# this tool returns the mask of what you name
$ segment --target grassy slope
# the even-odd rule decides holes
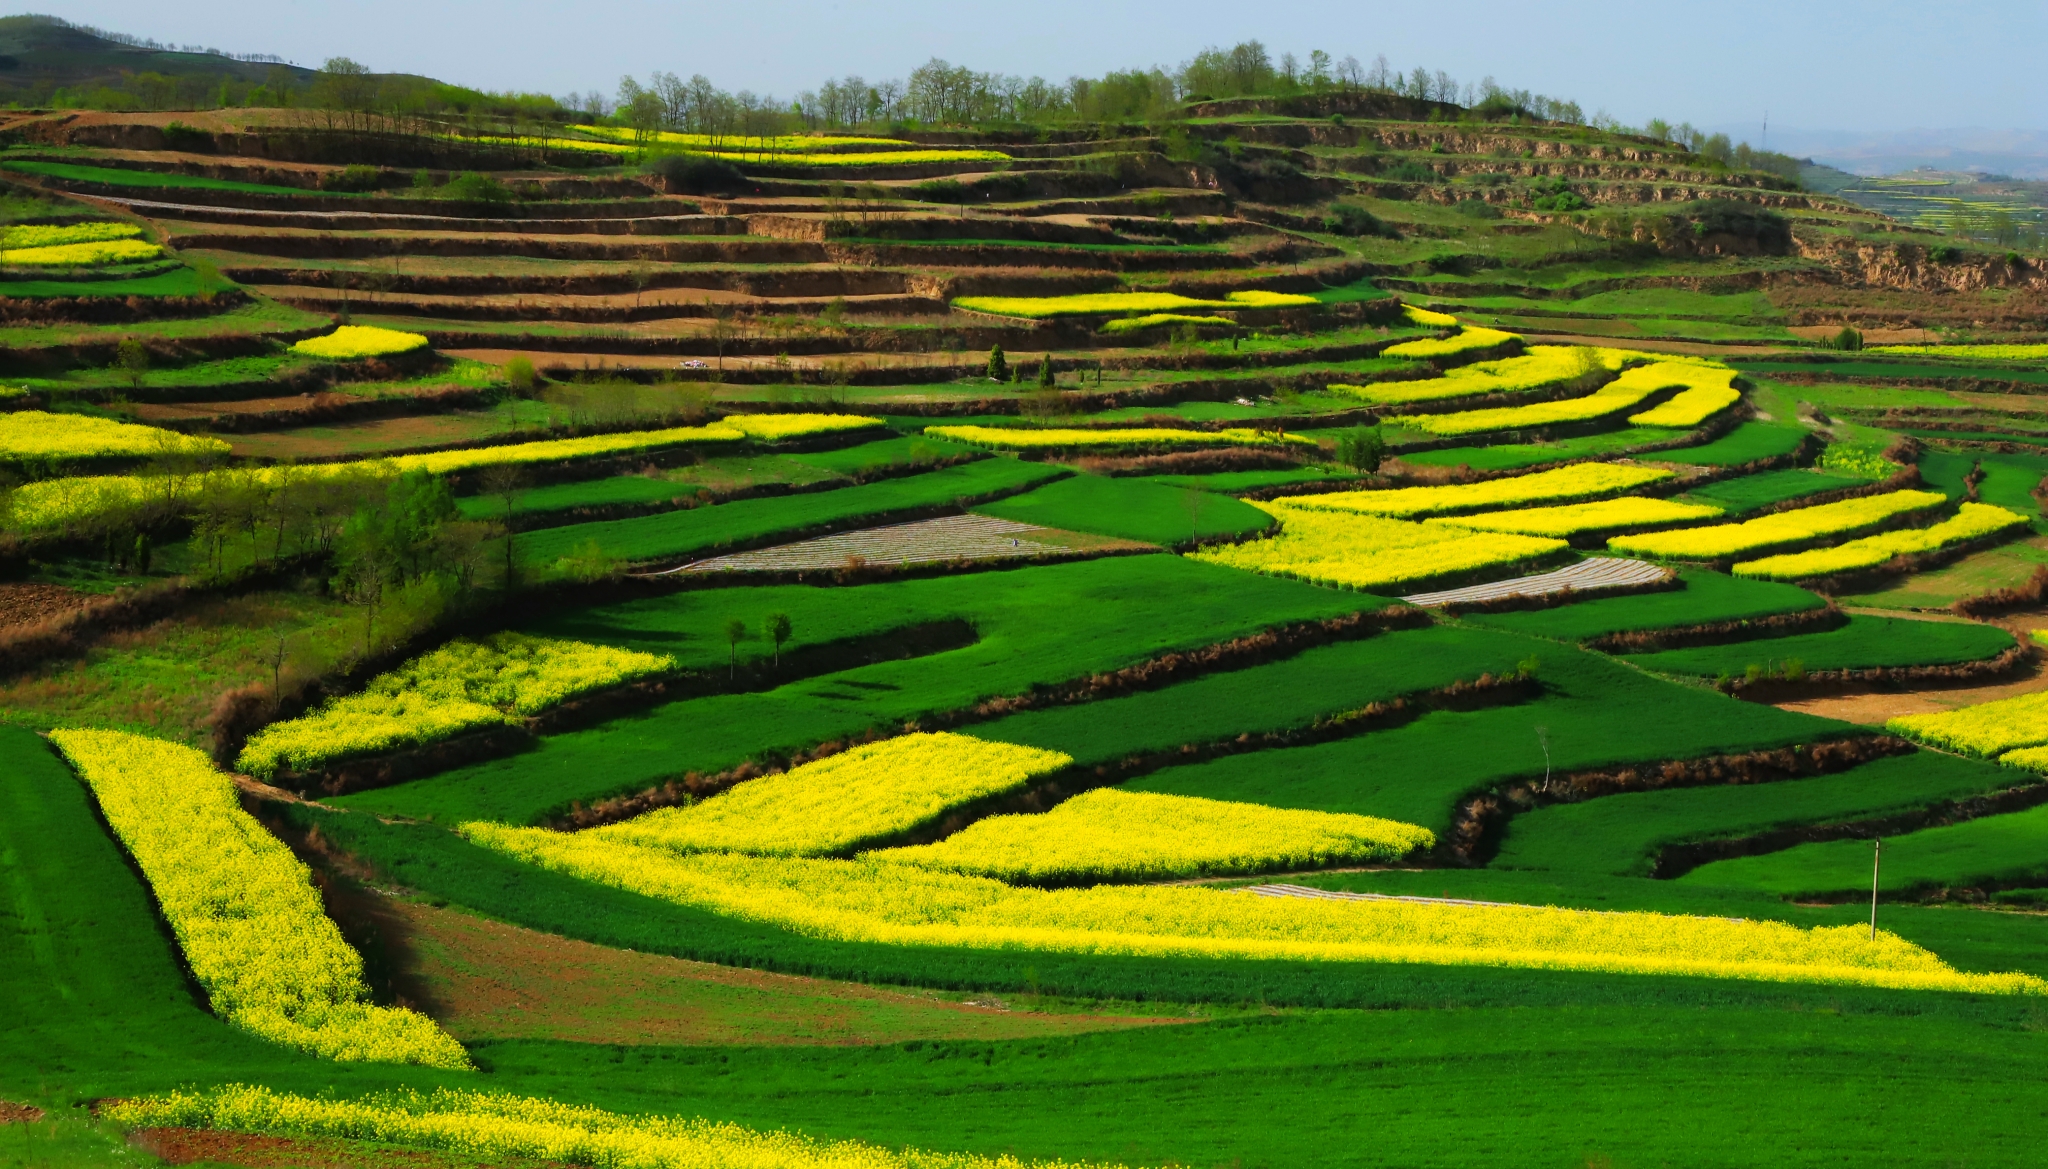
[[[1993,657],[2015,645],[2013,636],[1998,627],[1980,624],[1866,616],[1856,616],[1840,628],[1829,631],[1628,656],[1627,660],[1645,669],[1673,675],[1707,677],[1742,673],[1752,665],[1772,669],[1797,660],[1807,671],[1937,665],[1976,661]]]
[[[1227,640],[1282,622],[1330,616],[1380,604],[1377,600],[1160,556],[1141,556],[845,588],[797,586],[684,592],[643,606],[632,615],[644,628],[659,615],[661,627],[717,639],[729,615],[754,623],[769,612],[786,611],[799,631],[817,629],[873,607],[922,620],[964,618],[976,626],[976,645],[915,660],[874,664],[756,694],[729,695],[676,702],[592,728],[546,738],[533,751],[339,801],[354,807],[442,819],[485,817],[524,821],[559,805],[641,787],[689,771],[717,771],[763,753],[789,750],[1056,681],[1129,665],[1162,652]],[[1165,595],[1175,600],[1144,623],[1130,622],[1128,606]],[[906,623],[892,618],[881,629]]]
[[[1657,681],[1590,652],[1520,642],[1540,657],[1545,696],[1527,703],[1472,711],[1435,711],[1401,727],[1319,745],[1268,751],[1164,770],[1130,782],[1131,789],[1331,811],[1379,815],[1446,832],[1457,797],[1510,779],[1542,776],[1547,765],[1539,727],[1547,737],[1550,768],[1576,770],[1644,760],[1677,759],[1813,740],[1848,729],[1842,724],[1732,700],[1705,690]]]
[[[313,192],[298,188],[224,180],[200,176],[73,164],[19,160],[4,163],[5,168],[26,174],[80,182],[89,182],[128,187],[163,189],[198,189],[299,196],[313,195],[332,196],[338,192]]]
[[[990,459],[919,475],[823,492],[737,501],[714,506],[627,519],[566,525],[523,535],[517,540],[521,555],[530,562],[546,564],[592,541],[608,556],[635,562],[691,556],[786,531],[794,532],[817,525],[838,525],[909,509],[943,507],[961,498],[1019,489],[1065,473],[1057,467],[1008,459]]]
[[[1127,755],[1309,726],[1316,720],[1489,673],[1510,674],[1529,649],[1525,641],[1479,630],[1437,626],[1315,648],[1276,663],[1213,674],[1173,686],[1112,699],[1022,713],[975,726],[971,734],[1066,752],[1083,766],[1112,762]]]
[[[1809,433],[1805,428],[1791,424],[1752,422],[1742,424],[1729,434],[1701,446],[1657,453],[1645,457],[1663,462],[1702,466],[1733,466],[1764,458],[1787,454],[1797,449]]]
[[[1717,505],[1732,513],[1739,513],[1819,493],[1862,486],[1865,480],[1827,474],[1801,469],[1789,469],[1762,473],[1713,483],[1685,493],[1684,498]]]
[[[1848,822],[1924,807],[1938,802],[2008,788],[2019,778],[2011,770],[1927,751],[1910,755],[1881,759],[1835,775],[1769,783],[1705,787],[1622,794],[1574,804],[1547,806],[1515,817],[1494,863],[1496,867],[1646,875],[1653,850],[1671,843],[1745,836],[1785,825]],[[1850,842],[1866,858],[1868,843]]]
[[[1078,474],[1017,496],[976,507],[977,512],[1025,523],[1169,545],[1197,538],[1243,535],[1266,530],[1274,524],[1270,515],[1238,500],[1191,488],[1178,489],[1136,478],[1106,478]]]
[[[1751,619],[1818,608],[1825,604],[1818,596],[1794,586],[1738,578],[1703,570],[1680,570],[1684,589],[1582,602],[1549,610],[1470,615],[1464,619],[1478,625],[1569,641],[1582,641],[1629,630],[1652,630]]]
[[[1890,890],[1966,886],[1981,882],[2005,884],[2037,884],[2048,877],[2048,806],[1988,817],[1901,835],[1884,840],[1883,887]],[[1785,895],[1851,892],[1868,888],[1871,845],[1865,840],[1849,840],[1805,844],[1777,853],[1718,862],[1699,868],[1680,880],[1688,884],[1760,891]],[[2037,778],[2008,768],[1997,775],[1999,787],[2017,786]]]

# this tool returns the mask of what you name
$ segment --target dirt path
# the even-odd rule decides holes
[[[1783,709],[1868,725],[1881,725],[1891,718],[1915,714],[1936,713],[2048,689],[2048,663],[2038,659],[2023,673],[1990,684],[1879,691],[1823,696],[1774,704]],[[2024,611],[1999,616],[1990,621],[2025,641],[2030,630],[2048,627],[2048,611]],[[1934,621],[1967,622],[1965,618],[1942,613],[1919,613],[1849,607],[1848,613]]]
[[[1197,1019],[1019,1011],[987,998],[965,1003],[939,992],[892,991],[853,983],[782,975],[608,948],[505,925],[454,911],[394,901],[384,911],[409,954],[405,992],[459,1038],[549,1038],[591,1043],[723,1045],[742,1044],[841,1045],[884,1044],[916,1039],[994,1039],[1035,1037],[1195,1021]]]

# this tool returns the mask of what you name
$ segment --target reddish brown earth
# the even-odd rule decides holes
[[[174,1166],[198,1163],[244,1166],[253,1169],[482,1169],[549,1169],[564,1163],[498,1156],[486,1161],[440,1153],[400,1149],[332,1138],[300,1138],[172,1127],[139,1129],[130,1135],[130,1144]]]
[[[44,1111],[37,1107],[0,1100],[0,1124],[25,1123],[32,1123],[42,1120]]]
[[[38,622],[84,605],[95,599],[90,595],[56,585],[34,583],[0,583],[0,627]]]
[[[423,905],[387,900],[380,914],[386,935],[404,955],[401,995],[432,1015],[458,1039],[547,1038],[590,1043],[720,1045],[853,1045],[894,1043],[917,1039],[995,1039],[1033,1037],[1196,1021],[1192,1018],[1072,1013],[1019,1009],[985,998],[969,1003],[935,992],[899,990],[714,965],[593,945]]]

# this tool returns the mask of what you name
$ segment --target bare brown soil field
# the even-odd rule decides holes
[[[1058,1035],[1193,1021],[1152,1016],[1056,1013],[959,1002],[935,992],[901,992],[848,983],[775,974],[605,948],[422,905],[391,901],[387,913],[400,924],[410,956],[407,985],[423,1007],[460,1039],[539,1038],[622,1044],[885,1044],[920,1039],[1003,1039]]]
[[[0,1100],[0,1124],[25,1123],[33,1123],[41,1120],[44,1115],[43,1110],[37,1107]]]
[[[373,457],[385,454],[492,438],[512,430],[503,411],[468,410],[432,415],[404,416],[236,435],[231,439],[233,456],[269,459],[324,459],[350,456]]]
[[[131,1145],[172,1165],[229,1165],[255,1169],[554,1169],[566,1163],[518,1157],[492,1156],[488,1161],[436,1152],[399,1149],[334,1138],[283,1137],[226,1131],[179,1128],[144,1128],[129,1135]]]
[[[0,627],[28,624],[44,620],[83,605],[94,599],[90,595],[56,585],[24,582],[0,583]]]

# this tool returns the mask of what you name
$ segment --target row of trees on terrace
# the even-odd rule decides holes
[[[1304,58],[1285,52],[1276,60],[1262,42],[1253,39],[1225,48],[1207,48],[1172,71],[1161,67],[1113,72],[1098,78],[1072,77],[1063,82],[972,69],[934,58],[902,79],[871,81],[857,74],[833,78],[787,102],[749,92],[726,93],[700,74],[685,80],[673,73],[655,72],[645,84],[631,77],[622,79],[609,115],[636,129],[704,134],[715,138],[762,137],[799,130],[846,129],[904,124],[954,125],[1152,122],[1174,115],[1186,102],[1247,96],[1286,96],[1333,92],[1379,93],[1468,106],[1488,116],[1520,116],[1576,123],[1586,121],[1578,104],[1500,86],[1492,78],[1462,83],[1440,70],[1396,71],[1382,54],[1368,64],[1317,49]],[[598,94],[562,98],[563,106],[596,115]]]

